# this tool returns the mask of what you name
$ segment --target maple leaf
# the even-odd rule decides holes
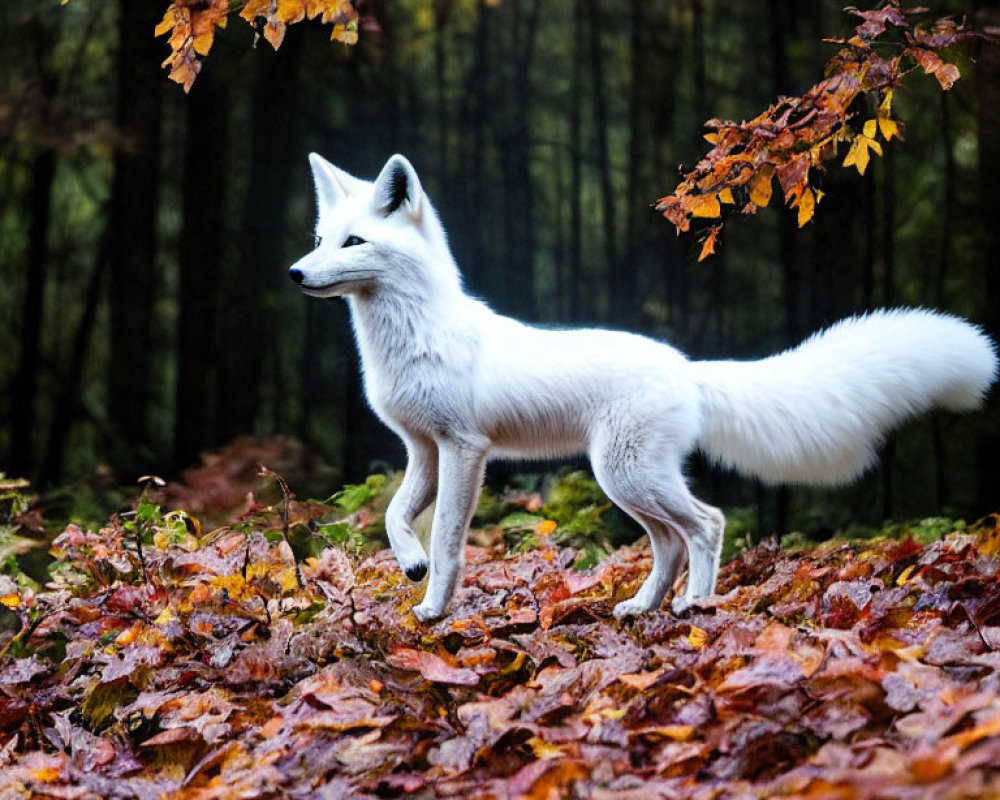
[[[870,160],[869,149],[882,156],[881,145],[872,138],[864,134],[855,135],[847,155],[842,163],[842,166],[855,166],[860,174],[863,176]],[[871,125],[870,131],[874,136],[875,120],[868,120]]]

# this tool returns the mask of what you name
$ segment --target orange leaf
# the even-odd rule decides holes
[[[714,254],[718,236],[722,228],[721,224],[712,227],[703,241],[703,245],[698,260],[700,262],[704,260],[710,255]]]
[[[264,26],[264,37],[271,45],[274,50],[279,49],[284,38],[286,27],[284,23],[280,22],[275,22],[273,19]]]
[[[934,73],[934,74],[940,85],[943,90],[949,90],[961,76],[959,69],[953,64],[946,64]]]
[[[57,767],[51,766],[44,766],[39,768],[30,770],[30,774],[33,779],[40,783],[52,783],[60,779],[61,772]]]

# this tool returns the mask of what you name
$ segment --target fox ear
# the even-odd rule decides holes
[[[374,204],[377,211],[385,216],[390,216],[403,207],[413,221],[420,220],[423,193],[419,179],[414,168],[406,158],[397,154],[389,159],[374,183]]]
[[[368,186],[367,182],[354,177],[338,168],[316,153],[310,153],[309,157],[315,188],[320,209],[334,205],[348,196],[359,193]]]

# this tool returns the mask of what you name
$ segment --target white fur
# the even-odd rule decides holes
[[[358,180],[314,154],[310,156],[318,199],[317,248],[292,267],[292,276],[307,295],[348,297],[361,358],[367,395],[374,411],[405,441],[409,461],[401,487],[388,507],[385,526],[402,570],[419,579],[429,561],[412,528],[414,518],[437,497],[430,542],[429,579],[424,599],[413,611],[422,621],[442,617],[460,574],[466,533],[489,457],[540,457],[588,453],[596,477],[608,496],[642,525],[650,537],[655,565],[636,596],[614,607],[617,618],[659,607],[687,559],[690,566],[685,594],[673,601],[677,612],[714,590],[724,525],[723,513],[691,496],[682,473],[683,460],[696,446],[726,465],[768,481],[824,485],[848,482],[872,462],[878,442],[901,421],[935,406],[961,411],[977,407],[997,375],[997,360],[992,342],[974,326],[951,316],[925,311],[889,311],[848,319],[781,355],[755,362],[690,362],[670,346],[633,334],[596,330],[553,331],[535,328],[497,314],[465,294],[443,230],[411,164],[401,156],[392,156],[374,183]],[[350,237],[360,237],[365,243],[343,246]]]

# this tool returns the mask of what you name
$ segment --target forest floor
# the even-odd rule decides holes
[[[474,531],[464,579],[448,618],[424,627],[410,611],[424,589],[403,577],[389,550],[365,550],[362,536],[378,527],[384,499],[381,480],[373,479],[322,504],[250,497],[234,521],[208,531],[186,510],[164,511],[163,496],[150,489],[100,527],[69,523],[56,536],[13,481],[4,485],[5,518],[0,554],[0,798],[616,798],[971,798],[1000,797],[1000,516],[938,538],[911,535],[783,549],[773,541],[744,549],[723,567],[717,593],[681,618],[664,609],[624,623],[612,619],[611,607],[636,591],[651,565],[647,546],[579,546],[580,519],[597,520],[603,507],[578,507],[567,521],[555,504],[532,495],[508,498],[516,509]],[[16,568],[31,541],[45,541],[52,555],[43,583],[35,583]]]

